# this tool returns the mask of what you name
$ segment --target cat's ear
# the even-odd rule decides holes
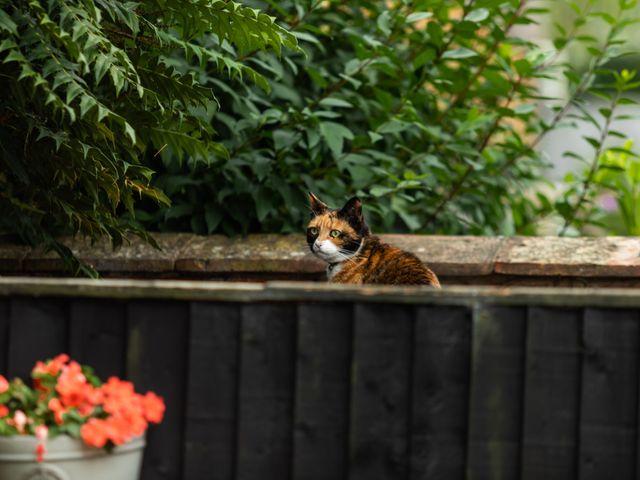
[[[371,234],[362,212],[362,201],[357,197],[352,197],[337,214],[344,219],[361,235],[365,236]]]
[[[312,215],[316,215],[315,216],[324,214],[328,210],[328,206],[323,202],[313,193],[309,191],[309,198]]]
[[[362,204],[361,200],[357,197],[352,197],[344,206],[340,211],[338,215],[345,218],[358,219],[363,219],[362,210]]]

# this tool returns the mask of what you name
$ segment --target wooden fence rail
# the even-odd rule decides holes
[[[337,288],[324,285],[239,285],[179,282],[0,279],[0,373],[25,377],[36,360],[66,352],[79,361],[93,365],[100,376],[125,375],[141,390],[152,389],[164,396],[168,406],[165,422],[151,430],[142,473],[145,480],[296,480],[611,479],[622,480],[638,476],[638,410],[640,319],[640,291],[509,290],[458,288],[436,292],[422,288]]]

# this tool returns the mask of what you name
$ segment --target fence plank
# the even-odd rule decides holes
[[[528,316],[524,411],[522,466],[522,480],[550,479],[569,480],[576,478],[577,436],[580,408],[579,403],[581,368],[581,354],[582,312],[577,310],[539,308],[530,308]]]
[[[237,452],[237,480],[286,480],[291,478],[293,399],[295,368],[295,349],[296,307],[292,304],[254,304],[245,306],[242,313],[241,371],[240,378],[238,441]]]
[[[415,350],[413,363],[412,440],[411,479],[434,479],[449,480],[465,478],[467,430],[471,328],[471,311],[464,307],[421,307],[417,309],[415,332]]]
[[[636,448],[638,369],[638,311],[625,310],[586,309],[584,319],[584,340],[585,352],[582,374],[579,475],[580,480],[611,478],[622,480],[635,477],[636,457]]]
[[[468,459],[468,477],[472,480],[482,479],[509,480],[518,478],[520,474],[520,450],[524,352],[526,320],[526,309],[505,307],[479,307],[474,311],[473,333],[472,373],[470,399]]]
[[[148,443],[145,453],[142,480],[178,480],[182,473],[184,398],[186,371],[186,352],[188,321],[188,304],[153,301],[138,301],[130,303],[128,311],[128,333],[127,368],[128,377],[134,382],[138,391],[151,390],[164,397],[167,409],[162,424],[152,426],[147,437]]]
[[[412,332],[414,312],[412,307],[388,305],[357,304],[355,308],[354,343],[354,380],[351,407],[351,451],[350,480],[381,480],[406,479],[408,472],[408,430],[410,403]]]
[[[7,376],[9,342],[10,328],[10,301],[2,299],[4,300],[0,300],[0,374]]]
[[[348,425],[351,360],[352,306],[347,304],[308,304],[299,306],[297,374],[296,388],[294,480],[343,480],[346,476],[348,465]]]
[[[236,415],[238,372],[239,337],[241,317],[240,305],[232,304],[192,303],[190,316],[191,326],[189,344],[189,363],[187,389],[184,476],[184,480],[233,480],[235,472]]]
[[[36,300],[17,298],[11,302],[10,318],[8,360],[7,373],[12,377],[17,376],[27,380],[36,361],[51,358],[61,353],[67,352],[68,346],[68,305],[64,300],[48,299],[40,299]]]
[[[70,307],[69,355],[81,363],[89,365],[94,368],[95,372],[101,379],[105,380],[110,376],[124,377],[125,373],[126,349],[126,306],[123,302],[92,299],[86,300],[74,300]]]

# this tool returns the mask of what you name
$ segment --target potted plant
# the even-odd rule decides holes
[[[37,362],[31,373],[32,387],[18,379],[10,381],[0,374],[0,480],[45,478],[59,480],[112,480],[136,480],[139,476],[145,442],[144,435],[149,423],[158,423],[162,420],[165,408],[164,401],[152,391],[144,395],[136,393],[132,383],[112,377],[104,383],[95,376],[91,368],[70,360],[68,355],[62,354],[46,362]]]

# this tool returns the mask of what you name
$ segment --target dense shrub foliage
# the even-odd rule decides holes
[[[266,82],[254,69],[235,60],[235,52],[252,52],[270,47],[279,53],[285,46],[296,49],[296,39],[263,13],[231,1],[211,0],[148,0],[133,2],[101,0],[0,0],[0,234],[16,234],[31,244],[43,244],[72,260],[67,249],[54,241],[54,235],[79,232],[94,239],[107,235],[117,246],[128,232],[144,233],[121,213],[123,209],[133,213],[135,200],[145,196],[162,205],[171,203],[162,191],[148,184],[153,173],[144,160],[167,148],[174,158],[208,159],[213,155],[230,158],[224,146],[214,141],[210,113],[216,98],[188,71],[180,72],[171,64],[179,60],[197,63],[199,68],[226,80],[251,81],[268,90]]]
[[[223,83],[205,69],[198,77],[215,91],[221,107],[211,120],[231,158],[211,154],[208,161],[183,162],[167,153],[153,167],[161,172],[155,184],[173,200],[171,208],[147,208],[137,216],[150,228],[201,232],[299,231],[308,216],[306,194],[309,189],[335,205],[354,193],[364,197],[370,219],[377,230],[489,234],[534,233],[537,218],[558,213],[566,224],[564,231],[585,220],[583,190],[593,183],[575,175],[568,192],[556,201],[530,191],[531,184],[538,180],[545,163],[535,148],[548,131],[581,121],[594,121],[602,136],[585,140],[594,145],[594,159],[603,154],[602,143],[612,132],[583,107],[594,93],[606,98],[610,117],[625,95],[609,95],[610,74],[605,67],[620,54],[621,35],[631,22],[623,14],[635,6],[635,1],[617,1],[616,12],[602,12],[594,1],[459,0],[365,1],[276,0],[255,4],[281,19],[284,27],[296,35],[307,55],[286,51],[281,58],[259,52],[240,55],[243,60],[270,78],[271,94],[250,85]],[[546,6],[560,3],[564,3],[563,24],[555,23],[553,46],[538,45],[522,37],[537,22],[554,25]],[[565,78],[569,86],[568,99],[541,98],[537,89],[546,78]],[[578,76],[563,60],[575,45],[588,49],[592,61]],[[581,31],[595,26],[606,35],[604,42]],[[625,92],[632,81],[626,77],[618,90]],[[182,64],[183,72],[194,66]]]
[[[596,193],[616,183],[600,171],[620,169],[610,155],[636,156],[622,142],[612,150],[605,140],[625,136],[613,128],[620,104],[632,104],[626,93],[637,87],[632,71],[614,72],[609,66],[624,54],[624,31],[632,22],[636,0],[615,0],[615,9],[604,11],[598,0],[386,0],[368,1],[320,0],[246,0],[243,4],[227,0],[147,0],[135,2],[96,0],[0,0],[0,234],[16,234],[32,244],[44,244],[69,258],[69,251],[54,241],[54,235],[77,232],[95,239],[106,234],[117,245],[127,233],[158,229],[233,234],[254,231],[300,231],[308,216],[306,192],[312,190],[329,203],[340,204],[353,193],[362,196],[375,230],[483,234],[536,233],[536,220],[552,215],[560,217],[559,234],[574,233],[593,221]],[[583,171],[569,177],[566,191],[551,199],[531,187],[539,182],[545,161],[535,148],[550,130],[592,123],[599,134],[584,137],[594,150]],[[565,80],[569,95],[559,99],[541,97],[539,86],[549,78]],[[552,26],[553,45],[540,44],[528,37],[538,23]],[[591,59],[579,74],[565,60],[578,45]],[[596,116],[590,105],[596,97],[604,105]],[[561,10],[563,23],[552,21]]]

